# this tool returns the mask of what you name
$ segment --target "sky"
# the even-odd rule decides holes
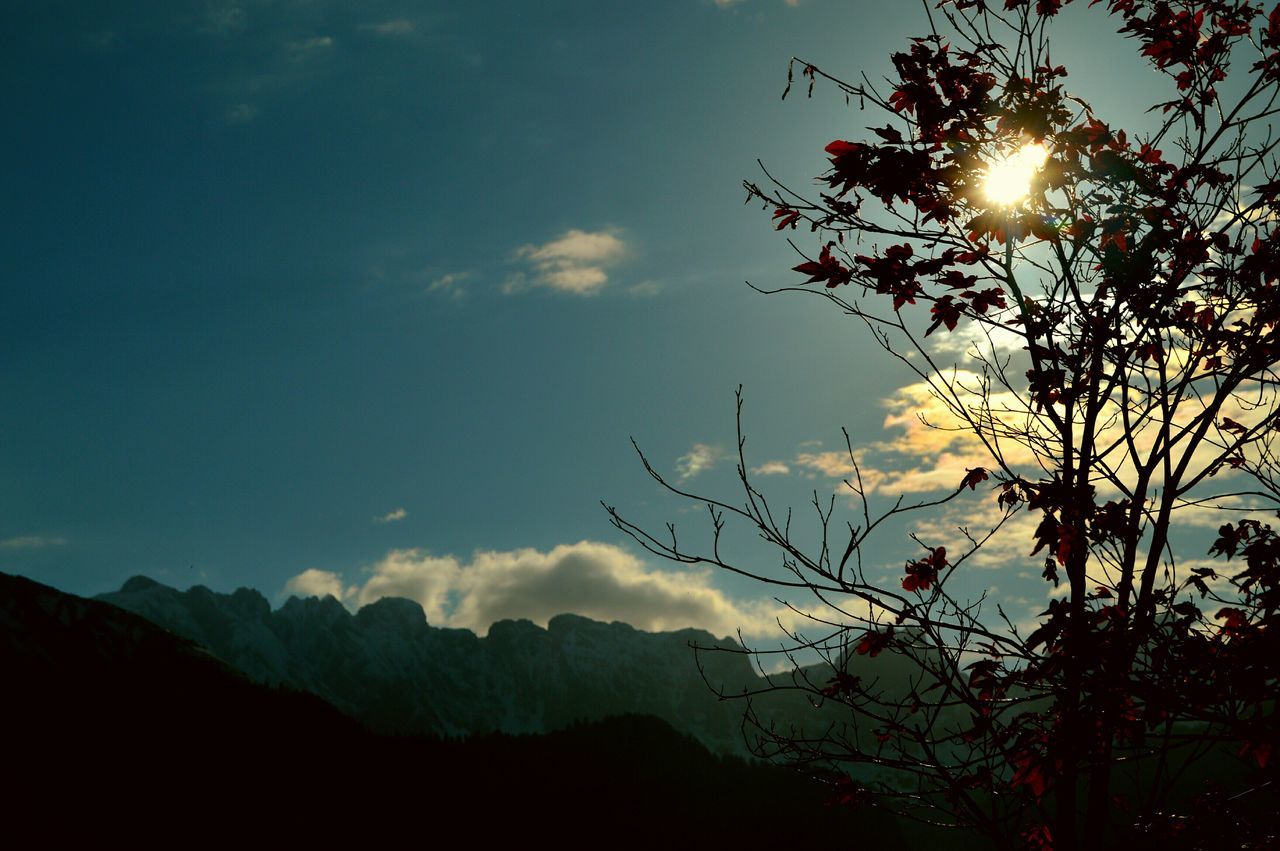
[[[672,520],[696,539],[707,524],[689,500],[668,497],[644,472],[630,439],[678,485],[736,503],[734,389],[744,386],[748,465],[779,506],[841,492],[843,428],[871,455],[885,500],[895,486],[921,493],[959,481],[914,418],[929,403],[855,323],[817,299],[752,290],[800,283],[789,268],[801,260],[757,205],[743,205],[742,179],[762,180],[757,159],[800,187],[825,170],[824,145],[884,121],[847,105],[830,87],[781,99],[788,58],[799,55],[846,79],[886,73],[890,54],[926,28],[921,5],[883,0],[651,0],[645,3],[368,0],[176,0],[10,4],[0,42],[0,83],[8,116],[0,174],[7,212],[0,253],[0,568],[82,595],[112,590],[137,573],[177,586],[255,587],[278,603],[288,594],[334,594],[353,607],[390,593],[420,600],[431,622],[485,631],[495,619],[575,612],[657,630],[687,626],[766,636],[781,609],[768,590],[748,581],[655,559],[610,526],[601,500],[654,531]],[[1053,50],[1102,114],[1128,120],[1152,79],[1100,13],[1068,8]],[[1027,615],[1044,607],[1043,582],[995,557],[965,582]],[[902,570],[902,535],[875,555],[890,573]],[[742,545],[742,558],[771,571],[778,557]]]

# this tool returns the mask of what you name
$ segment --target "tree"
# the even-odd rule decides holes
[[[713,565],[771,585],[808,616],[808,628],[790,631],[791,650],[817,652],[826,662],[771,679],[768,691],[805,692],[824,722],[804,731],[774,729],[761,709],[763,695],[745,695],[761,751],[833,771],[840,800],[870,802],[928,822],[976,831],[995,847],[1072,849],[1142,839],[1193,846],[1209,835],[1238,847],[1272,847],[1275,820],[1257,819],[1275,776],[1277,673],[1280,669],[1280,536],[1268,518],[1280,505],[1276,438],[1280,423],[1280,237],[1275,226],[1280,186],[1271,122],[1280,90],[1280,12],[1243,0],[1109,0],[1102,9],[1169,83],[1170,100],[1152,105],[1155,127],[1141,136],[1112,125],[1067,89],[1068,71],[1050,60],[1050,28],[1066,0],[926,0],[928,32],[891,57],[897,75],[883,86],[845,81],[793,58],[810,92],[819,81],[889,120],[867,141],[832,140],[816,199],[777,180],[745,186],[781,231],[813,234],[796,269],[807,281],[778,289],[817,293],[852,318],[931,392],[960,457],[979,460],[956,470],[948,492],[878,502],[846,433],[851,518],[839,517],[835,500],[813,496],[819,532],[808,546],[750,477],[738,401],[738,496],[733,501],[693,494],[641,460],[662,487],[708,506],[711,527],[705,548],[645,530],[608,505],[611,522],[650,551],[680,563]],[[950,590],[981,553],[1012,535],[1043,564],[1043,580],[1057,591],[1032,627]],[[878,538],[902,523],[919,549],[891,582],[875,580]],[[743,525],[781,553],[780,574],[732,559],[721,543]],[[990,507],[989,523],[964,527],[941,544],[936,512],[963,502]],[[943,362],[938,337],[976,331],[968,368]],[[1222,512],[1208,557],[1174,527]],[[875,672],[892,658],[911,672],[895,683]],[[1209,774],[1223,782],[1212,798],[1192,796]]]

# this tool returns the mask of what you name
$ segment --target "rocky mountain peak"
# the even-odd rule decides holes
[[[356,623],[362,627],[386,627],[399,628],[409,631],[422,631],[428,627],[425,611],[418,602],[404,598],[385,597],[363,607],[356,613]]]
[[[231,595],[230,602],[247,617],[256,620],[264,620],[271,615],[271,605],[264,595],[253,589],[241,587]]]
[[[159,582],[143,575],[135,575],[127,580],[121,587],[120,593],[136,593],[145,591],[152,588],[163,587]]]
[[[639,712],[656,715],[718,752],[743,754],[740,703],[719,701],[703,677],[730,694],[761,686],[745,655],[704,652],[695,660],[693,646],[738,648],[699,629],[651,634],[621,622],[605,623],[574,614],[556,615],[545,629],[525,619],[495,622],[483,639],[467,630],[430,627],[422,606],[408,599],[384,598],[352,614],[335,597],[290,598],[275,611],[261,593],[245,587],[228,596],[197,585],[184,593],[144,577],[133,577],[119,591],[98,597],[142,616],[172,632],[203,644],[210,652],[257,681],[313,692],[382,732],[456,735],[487,732],[538,733],[619,714]]]

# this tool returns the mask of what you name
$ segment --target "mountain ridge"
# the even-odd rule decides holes
[[[183,592],[145,576],[134,576],[118,590],[94,598],[132,612],[202,646],[257,682],[311,692],[380,732],[397,734],[470,735],[489,733],[543,733],[618,714],[635,713],[658,716],[718,753],[746,755],[751,751],[741,734],[742,705],[717,699],[709,684],[730,695],[762,684],[736,642],[696,629],[649,633],[621,622],[604,623],[574,614],[556,615],[543,628],[527,620],[499,620],[483,638],[468,630],[430,626],[421,605],[403,598],[383,598],[352,613],[333,597],[291,597],[275,610],[260,592],[245,587],[225,595],[198,584]],[[700,653],[694,665],[694,646],[736,651]]]
[[[258,685],[195,643],[117,606],[69,595],[33,581],[0,573],[0,670],[5,671],[5,698],[0,705],[8,777],[6,834],[24,847],[120,844],[135,848],[241,844],[251,835],[258,842],[354,847],[398,843],[420,831],[469,836],[478,843],[544,840],[558,847],[578,847],[640,837],[668,843],[680,837],[782,841],[802,823],[814,837],[836,839],[854,831],[901,845],[901,831],[891,818],[823,805],[824,783],[774,766],[714,755],[692,737],[651,716],[623,715],[538,736],[488,735],[466,739],[377,735],[314,695]]]

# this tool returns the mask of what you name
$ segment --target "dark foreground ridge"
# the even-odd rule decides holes
[[[0,667],[7,683],[0,711],[5,743],[6,833],[43,847],[55,847],[77,836],[92,835],[98,845],[118,839],[137,846],[180,847],[243,839],[361,843],[405,839],[431,843],[455,837],[484,846],[494,839],[546,839],[571,847],[654,838],[681,846],[681,837],[850,839],[876,844],[901,841],[897,826],[872,812],[824,806],[825,788],[816,781],[779,768],[716,755],[657,718],[631,715],[576,725],[546,736],[487,735],[465,741],[375,734],[317,696],[255,683],[198,645],[112,605],[78,598],[28,580],[0,574]]]

